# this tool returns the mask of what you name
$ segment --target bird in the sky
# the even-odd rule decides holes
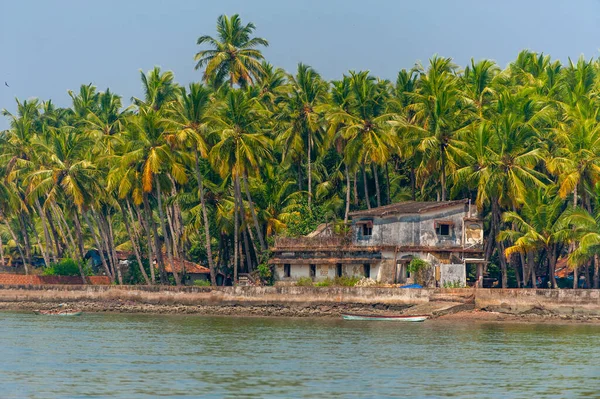
[[[5,85],[6,87],[10,87],[6,81],[5,80]]]

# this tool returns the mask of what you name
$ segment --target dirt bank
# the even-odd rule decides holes
[[[104,313],[137,313],[160,314],[191,314],[206,315],[257,316],[296,317],[339,317],[341,313],[347,312],[360,313],[385,313],[394,314],[401,313],[411,306],[376,304],[372,305],[348,304],[297,306],[268,305],[254,306],[232,305],[191,305],[147,304],[130,301],[117,300],[100,302],[92,301],[62,302],[62,308],[77,309],[85,312]],[[50,309],[57,308],[58,304],[54,302],[40,302],[20,301],[18,302],[0,302],[0,310],[29,311]]]
[[[339,318],[343,312],[377,314],[399,314],[409,311],[411,306],[368,305],[354,304],[295,306],[291,307],[277,305],[247,306],[235,305],[229,306],[195,305],[172,305],[144,304],[128,301],[117,300],[108,302],[95,302],[91,301],[75,302],[66,302],[62,304],[62,308],[78,309],[88,313],[162,314],[182,314],[216,316],[261,317]],[[439,316],[431,315],[428,322],[455,323],[489,322],[571,324],[575,323],[600,324],[600,317],[596,316],[574,315],[560,315],[547,312],[531,312],[515,314],[481,310],[466,310]],[[57,308],[57,302],[0,302],[0,310],[21,311],[28,311]]]

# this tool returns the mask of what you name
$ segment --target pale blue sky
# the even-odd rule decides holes
[[[559,1],[506,0],[498,1],[470,0],[437,1],[365,0],[221,0],[215,1],[171,0],[38,0],[0,0],[0,108],[14,109],[14,98],[52,98],[60,107],[69,105],[68,89],[77,90],[80,84],[92,82],[102,90],[107,87],[123,96],[126,105],[131,97],[141,95],[139,69],[146,71],[157,65],[175,72],[176,80],[183,84],[200,79],[201,74],[193,69],[197,37],[204,34],[214,35],[216,18],[221,14],[239,13],[244,21],[253,21],[257,27],[256,35],[268,39],[271,46],[263,51],[269,61],[292,72],[300,61],[315,67],[325,78],[332,79],[351,69],[368,69],[378,76],[393,79],[401,68],[411,68],[418,59],[424,62],[433,54],[453,57],[458,64],[465,65],[471,57],[495,59],[503,68],[523,48],[547,53],[562,60],[583,54],[587,57],[598,56],[600,45],[600,2],[596,0]],[[7,120],[1,118],[0,129],[8,127]]]

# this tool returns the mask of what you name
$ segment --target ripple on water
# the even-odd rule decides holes
[[[483,398],[531,398],[598,397],[595,388],[600,381],[600,367],[595,364],[600,355],[600,326],[511,324],[457,324],[430,322],[415,324],[400,324],[381,322],[346,322],[339,320],[89,314],[79,318],[55,318],[16,313],[1,313],[0,318],[0,388],[2,398],[143,397],[282,397],[320,398],[326,397]]]

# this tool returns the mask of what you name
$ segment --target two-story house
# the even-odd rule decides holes
[[[309,237],[291,238],[281,238],[276,241],[271,262],[276,268],[277,279],[281,281],[294,281],[301,277],[308,277],[315,281],[342,276],[365,276],[384,283],[399,283],[412,282],[407,266],[414,257],[427,261],[430,266],[431,278],[426,285],[441,286],[449,284],[465,285],[466,281],[466,263],[477,264],[477,275],[483,274],[483,225],[467,199],[458,201],[428,202],[408,201],[351,213],[352,221],[350,234],[343,236],[331,235],[331,229],[319,229],[329,234],[313,234]]]

